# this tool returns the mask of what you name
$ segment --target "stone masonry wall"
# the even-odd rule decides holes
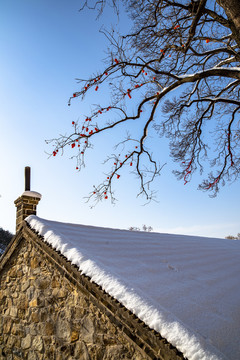
[[[50,263],[44,255],[39,253],[32,242],[23,239],[11,257],[9,261],[0,274],[0,359],[15,360],[19,359],[34,360],[75,360],[110,360],[125,359],[140,360],[149,358],[136,346],[112,323],[106,315],[102,312],[82,293],[58,271],[54,264]]]

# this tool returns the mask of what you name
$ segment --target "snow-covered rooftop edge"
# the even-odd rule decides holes
[[[101,228],[90,226],[69,224],[46,220],[33,215],[25,219],[32,228],[48,243],[55,249],[59,251],[73,264],[77,265],[80,272],[90,277],[92,281],[99,285],[109,294],[115,298],[151,328],[158,332],[183,353],[188,360],[219,360],[230,358],[216,345],[219,339],[216,340],[216,344],[203,333],[187,322],[180,320],[169,308],[158,301],[159,293],[164,292],[166,286],[156,283],[149,288],[144,289],[144,283],[149,274],[145,274],[145,265],[140,258],[149,255],[141,253],[147,252],[147,243],[151,247],[150,238],[154,247],[157,238],[169,236],[169,234],[131,232],[124,230]],[[131,255],[132,248],[137,245],[139,249],[139,262],[137,270],[128,263],[132,261],[124,258]],[[172,274],[177,274],[178,270],[166,262],[159,259],[156,263],[167,268],[169,275],[167,288],[171,288]],[[189,301],[187,309],[191,308],[191,298],[186,294],[185,299],[177,293],[173,303],[175,307]],[[188,240],[187,244],[192,240],[195,246],[198,240],[204,239],[211,240],[207,238],[173,235],[174,239],[177,237]],[[177,281],[177,285],[187,273],[184,272]],[[156,275],[160,278],[165,276],[164,272]],[[185,315],[187,319],[191,319],[191,312]],[[222,241],[226,244],[224,239],[211,239],[215,241]],[[170,296],[166,303],[171,302],[172,298],[170,290]],[[156,297],[156,301],[152,301],[152,293]],[[138,246],[136,241],[137,237],[141,240]],[[126,248],[125,255],[121,246]],[[187,284],[191,283],[191,279],[187,279]],[[216,326],[215,317],[212,326]],[[220,332],[220,337],[225,335]],[[135,247],[137,258],[138,252]],[[112,238],[114,243],[110,243]],[[144,243],[144,248],[140,248]],[[105,259],[103,253],[106,253]],[[160,250],[164,252],[164,248]]]

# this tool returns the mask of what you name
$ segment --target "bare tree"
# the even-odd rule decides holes
[[[235,236],[229,235],[225,237],[226,239],[235,240],[240,240],[240,233],[238,233],[237,236]]]
[[[153,228],[150,226],[148,226],[144,224],[143,226],[142,224],[142,229],[141,229],[138,227],[134,227],[132,226],[128,228],[128,230],[133,231],[140,231],[149,232],[153,231]]]
[[[79,171],[84,164],[85,154],[94,143],[95,138],[106,132],[111,137],[111,129],[125,126],[128,130],[130,124],[137,123],[138,135],[130,133],[122,139],[120,131],[115,153],[106,159],[109,165],[109,170],[101,184],[95,187],[89,198],[97,201],[109,197],[114,200],[112,188],[113,182],[120,177],[123,167],[129,166],[134,169],[140,180],[140,192],[150,201],[153,197],[150,185],[163,168],[158,162],[162,158],[151,151],[151,144],[148,140],[148,132],[154,129],[160,141],[163,136],[169,139],[171,157],[178,165],[175,175],[187,184],[197,170],[204,174],[200,189],[208,191],[214,196],[225,182],[236,180],[240,173],[240,128],[239,124],[240,102],[239,98],[240,86],[240,0],[195,1],[169,0],[122,0],[133,23],[132,31],[122,36],[116,35],[116,31],[102,30],[109,40],[110,46],[105,69],[85,79],[79,79],[80,89],[70,97],[69,104],[79,97],[84,100],[85,95],[90,95],[101,90],[105,83],[110,84],[112,96],[106,104],[96,105],[93,111],[85,117],[83,122],[73,122],[73,130],[71,134],[50,140],[54,146],[53,157],[69,145],[74,149],[77,162],[76,167]],[[106,0],[94,1],[92,5],[86,0],[82,8],[96,8],[100,13],[104,10]],[[112,4],[117,12],[120,1],[112,0]]]

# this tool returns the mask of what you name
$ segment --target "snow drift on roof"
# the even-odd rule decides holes
[[[142,320],[150,327],[157,331],[185,355],[190,360],[240,359],[240,282],[239,278],[240,268],[240,241],[168,234],[137,232],[63,223],[46,220],[31,215],[26,220],[54,249],[58,250],[69,260],[78,266],[80,272],[88,276],[108,293],[115,298]]]

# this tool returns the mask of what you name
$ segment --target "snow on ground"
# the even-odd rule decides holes
[[[240,270],[240,241],[179,235],[139,232],[63,223],[42,219],[32,215],[25,219],[33,229],[43,236],[44,240],[78,266],[80,271],[88,276],[108,293],[119,301],[148,325],[157,331],[185,355],[190,360],[240,359],[240,282],[239,278]]]

